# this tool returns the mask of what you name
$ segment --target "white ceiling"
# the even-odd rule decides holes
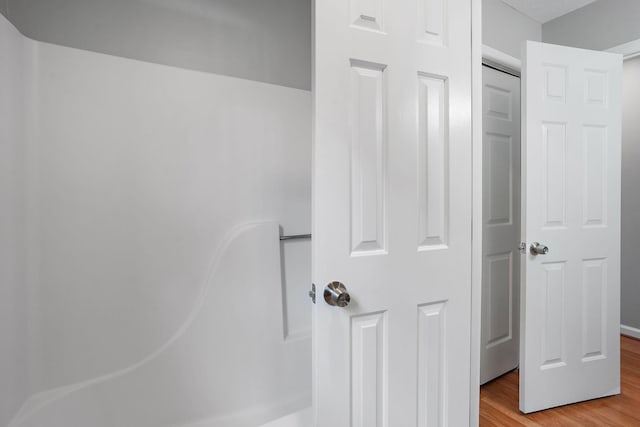
[[[592,3],[597,0],[502,0],[502,1],[524,14],[541,23],[545,23],[558,17],[580,8],[588,4]]]

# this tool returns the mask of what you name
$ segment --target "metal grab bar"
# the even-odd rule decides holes
[[[300,234],[298,235],[281,235],[279,238],[280,241],[293,240],[307,239],[311,239],[313,235],[309,234]]]

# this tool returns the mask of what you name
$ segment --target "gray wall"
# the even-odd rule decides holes
[[[637,187],[640,182],[640,121],[638,117],[640,110],[640,57],[625,61],[624,66],[623,95],[623,116],[622,189],[622,205],[621,286],[621,324],[640,329],[640,264],[639,260],[640,248],[640,192]]]
[[[640,57],[625,61],[624,70],[622,189],[622,209],[621,284],[621,324],[640,329],[640,264],[637,257],[640,252],[640,194],[637,189],[640,177],[640,123],[637,119],[640,109]],[[602,50],[635,40],[640,39],[640,0],[601,0],[542,25],[542,39],[546,42],[596,50]]]
[[[602,50],[634,40],[640,39],[640,0],[600,0],[542,25],[542,40],[545,42],[589,49]]]
[[[541,41],[541,24],[517,11],[506,4],[499,0],[483,0],[482,8],[483,44],[487,45],[519,59],[522,40],[526,40]]]
[[[311,85],[311,0],[0,0],[0,12],[6,15],[23,34],[36,40],[124,57],[309,90]]]

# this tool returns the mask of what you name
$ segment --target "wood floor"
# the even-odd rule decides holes
[[[484,427],[495,426],[563,426],[592,426],[605,427],[622,426],[626,427],[640,426],[640,340],[621,336],[621,385],[622,393],[619,395],[556,408],[527,415],[523,415],[518,408],[518,371],[513,371],[481,387],[480,398],[480,426]]]

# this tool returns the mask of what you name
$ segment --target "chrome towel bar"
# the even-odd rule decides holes
[[[300,234],[298,235],[281,235],[279,238],[280,241],[293,240],[307,239],[311,239],[312,235],[310,234]]]

